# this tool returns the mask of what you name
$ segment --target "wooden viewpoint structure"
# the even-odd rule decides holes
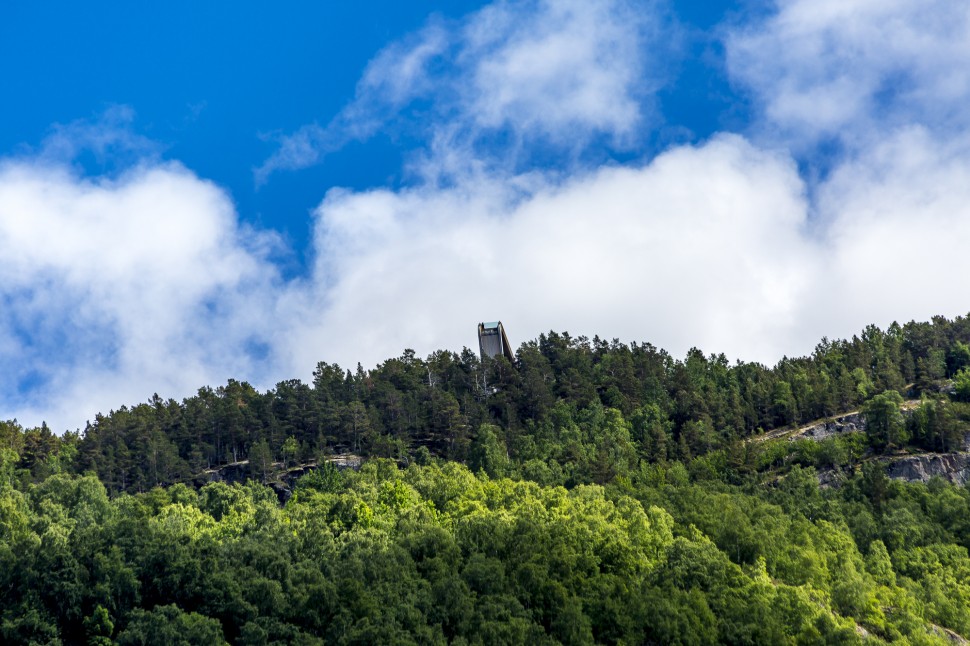
[[[508,340],[503,325],[499,320],[495,322],[483,322],[478,324],[478,336],[481,356],[483,360],[487,357],[492,358],[503,354],[510,362],[514,364],[515,358]]]

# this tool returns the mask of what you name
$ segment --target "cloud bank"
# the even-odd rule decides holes
[[[420,354],[472,345],[477,321],[501,317],[516,343],[549,330],[651,342],[681,356],[690,346],[772,364],[782,356],[810,352],[819,338],[851,335],[866,325],[965,313],[970,261],[961,244],[970,237],[970,133],[958,106],[966,97],[966,9],[958,3],[934,2],[934,17],[906,2],[811,3],[791,0],[770,15],[726,31],[726,63],[733,82],[752,95],[763,116],[742,133],[724,133],[629,163],[601,163],[591,151],[631,149],[655,123],[655,98],[671,48],[656,35],[666,19],[655,6],[618,3],[497,3],[454,23],[433,19],[422,31],[380,52],[364,73],[353,102],[326,127],[311,125],[281,140],[279,149],[261,168],[262,177],[318,162],[329,148],[353,138],[364,139],[402,119],[421,125],[424,145],[413,154],[414,181],[407,186],[356,191],[324,187],[314,217],[313,261],[303,277],[283,281],[273,261],[275,235],[241,226],[227,192],[181,166],[146,154],[117,177],[87,177],[49,155],[5,159],[0,171],[0,416],[74,429],[99,411],[159,394],[179,397],[234,376],[264,387],[288,377],[308,377],[317,360],[370,366],[411,346]],[[835,136],[844,144],[821,179],[806,176],[814,148]],[[567,160],[550,169],[534,161],[550,153]]]
[[[153,392],[186,394],[205,384],[254,371],[253,359],[242,349],[259,347],[267,343],[277,272],[267,258],[274,241],[272,235],[241,229],[226,193],[175,163],[140,164],[113,178],[84,178],[63,162],[52,161],[48,149],[37,158],[0,163],[0,350],[0,417],[15,417],[32,424],[46,418],[60,430],[82,426],[94,413],[150,397]]]

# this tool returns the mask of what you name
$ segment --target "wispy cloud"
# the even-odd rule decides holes
[[[66,124],[54,124],[38,151],[31,151],[29,157],[43,164],[72,164],[84,153],[90,154],[98,164],[124,168],[140,161],[158,158],[164,147],[158,142],[139,134],[132,126],[135,116],[134,109],[125,105],[114,105],[107,108],[96,119],[79,119]]]
[[[933,130],[956,128],[964,131],[970,123],[965,107],[970,97],[970,5],[959,0],[932,0],[924,3],[905,0],[779,0],[776,11],[759,21],[734,30],[727,39],[727,60],[732,76],[756,95],[767,121],[759,125],[779,130],[787,144],[812,145],[820,139],[834,138],[852,146],[897,127],[920,124]]]
[[[371,61],[357,85],[354,100],[325,126],[318,123],[307,124],[290,134],[274,133],[262,137],[278,146],[272,155],[253,171],[257,185],[263,185],[272,173],[279,171],[296,170],[314,165],[328,154],[338,150],[351,141],[368,139],[390,121],[397,117],[399,112],[413,101],[431,94],[434,89],[428,69],[435,58],[442,56],[449,47],[449,36],[438,23],[433,22],[417,33],[386,48]]]
[[[272,137],[278,148],[254,173],[258,183],[264,182],[273,172],[307,167],[354,139],[367,139],[389,124],[405,122],[429,145],[432,159],[442,161],[435,149],[461,147],[480,160],[500,157],[502,164],[515,166],[537,144],[576,156],[582,152],[592,139],[605,137],[609,145],[622,148],[641,135],[654,93],[666,78],[662,62],[676,38],[673,24],[665,20],[652,2],[635,4],[619,0],[595,2],[541,0],[495,3],[455,23],[435,19],[415,35],[386,47],[369,65],[357,87],[355,99],[327,125],[309,124],[291,134]],[[652,55],[659,60],[647,61],[648,44]],[[661,24],[667,28],[661,41]]]

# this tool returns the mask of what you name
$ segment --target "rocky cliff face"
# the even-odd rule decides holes
[[[929,454],[909,456],[890,460],[886,466],[886,472],[889,478],[911,482],[927,482],[932,478],[937,476],[955,484],[964,485],[970,478],[970,453],[950,453],[948,454]]]
[[[925,483],[936,477],[960,486],[970,483],[970,452],[932,453],[885,458],[877,458],[876,461],[883,466],[886,474],[890,479],[908,482],[920,482]],[[840,486],[850,474],[838,469],[820,469],[817,473],[819,484],[823,488]]]

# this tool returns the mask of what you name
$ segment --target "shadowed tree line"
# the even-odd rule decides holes
[[[432,455],[503,473],[508,468],[543,482],[568,484],[603,483],[646,464],[675,460],[686,462],[716,452],[738,453],[745,438],[776,428],[802,423],[867,405],[874,413],[897,393],[927,397],[916,428],[888,418],[871,446],[881,450],[912,442],[933,450],[952,450],[958,443],[968,413],[960,402],[970,400],[970,319],[937,317],[929,322],[892,325],[885,331],[871,325],[850,340],[822,340],[810,357],[784,358],[771,368],[755,363],[731,363],[722,355],[707,355],[693,348],[682,361],[649,344],[626,344],[551,332],[520,346],[515,366],[502,357],[483,361],[467,348],[460,353],[439,351],[422,360],[411,350],[368,371],[319,362],[310,384],[288,379],[265,393],[234,379],[219,388],[204,387],[182,402],[154,396],[149,402],[99,415],[80,432],[57,437],[47,426],[25,430],[15,422],[0,423],[0,443],[19,453],[19,468],[38,480],[62,467],[76,473],[95,472],[110,491],[144,491],[159,484],[189,480],[208,469],[249,459],[255,476],[264,476],[275,462],[298,465],[341,451],[425,464]]]

